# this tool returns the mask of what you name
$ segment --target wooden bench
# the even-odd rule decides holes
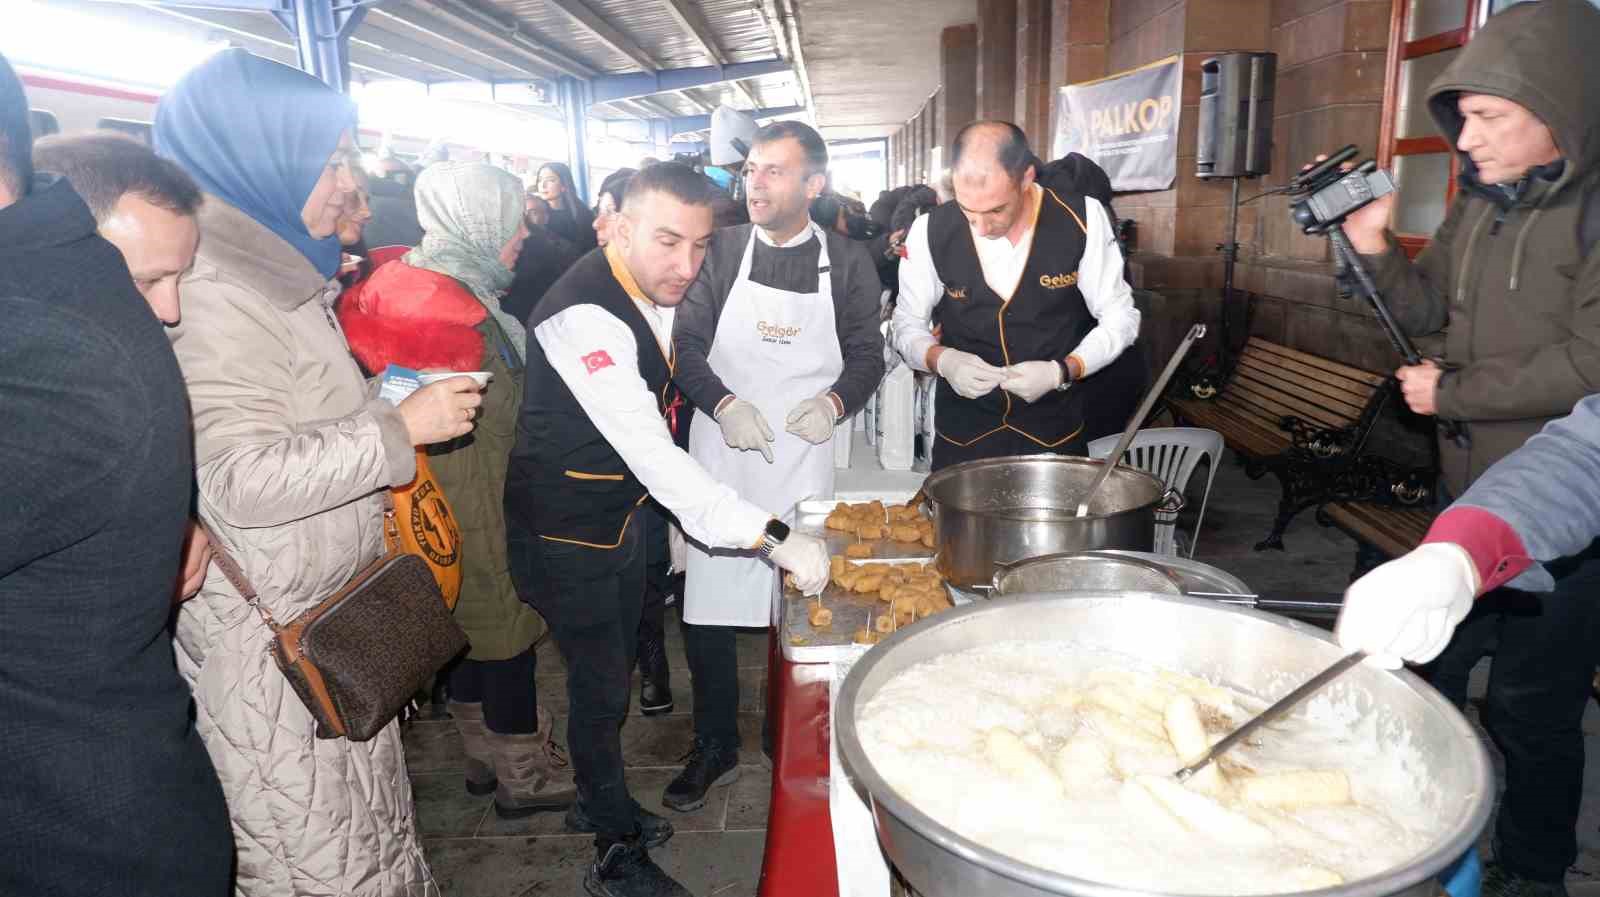
[[[1336,527],[1359,541],[1371,546],[1389,558],[1397,557],[1408,552],[1420,544],[1437,514],[1430,508],[1398,506],[1357,500],[1333,501],[1319,508],[1317,518],[1322,525]]]
[[[1167,401],[1178,421],[1218,431],[1244,462],[1246,473],[1254,479],[1273,472],[1283,489],[1272,531],[1255,548],[1283,548],[1282,534],[1298,512],[1329,500],[1332,480],[1352,458],[1357,457],[1390,392],[1392,379],[1254,337],[1247,343],[1227,381],[1218,388],[1204,382],[1190,385],[1185,393]]]

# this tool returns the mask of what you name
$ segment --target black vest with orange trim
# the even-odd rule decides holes
[[[617,547],[633,512],[647,497],[647,490],[597,428],[550,362],[537,339],[529,338],[525,390],[507,475],[505,501],[508,527],[549,539],[605,548]],[[573,306],[596,305],[626,324],[636,340],[639,373],[656,398],[658,407],[670,425],[688,418],[676,387],[671,383],[672,366],[626,288],[619,281],[605,252],[595,249],[574,265],[545,295],[526,324],[530,335],[541,323]]]
[[[941,345],[971,353],[998,367],[1023,361],[1064,359],[1097,324],[1077,286],[1078,269],[1086,244],[1083,198],[1040,189],[1030,252],[1018,284],[1010,297],[999,296],[986,282],[970,227],[958,203],[948,201],[930,214],[929,241],[931,258],[945,290],[938,307],[942,330]],[[1082,390],[1048,393],[1030,405],[999,388],[977,399],[962,398],[942,378],[937,385],[935,417],[939,438],[966,447],[1008,428],[1037,443],[1041,451],[1057,449],[1078,434],[1083,424]]]

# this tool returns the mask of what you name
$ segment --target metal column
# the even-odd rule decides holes
[[[558,86],[559,97],[564,114],[568,145],[569,162],[576,190],[582,203],[589,205],[586,120],[589,108],[589,84],[566,75],[559,79]]]
[[[366,6],[371,5],[372,0],[286,0],[289,9],[273,11],[274,17],[296,38],[300,67],[340,92],[345,92],[348,81],[348,38],[364,17]]]

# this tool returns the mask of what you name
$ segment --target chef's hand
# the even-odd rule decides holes
[[[726,405],[716,417],[726,444],[734,449],[760,451],[770,465],[774,460],[771,444],[775,435],[761,413],[752,403],[740,399],[735,399]]]
[[[1410,410],[1419,415],[1437,415],[1436,399],[1438,386],[1443,370],[1438,364],[1429,361],[1422,364],[1401,367],[1396,372],[1404,398]]]
[[[1347,651],[1363,650],[1380,666],[1397,670],[1404,662],[1425,663],[1435,658],[1448,643],[1457,625],[1468,614],[1480,584],[1476,567],[1465,550],[1452,542],[1425,543],[1407,554],[1378,567],[1348,587],[1335,631],[1339,644]]]
[[[805,595],[819,594],[830,579],[830,557],[824,540],[806,534],[792,531],[788,538],[772,552],[771,559],[776,566],[791,573],[796,587]]]
[[[1001,383],[1003,389],[1022,399],[1025,403],[1032,403],[1048,393],[1057,389],[1062,383],[1062,370],[1060,365],[1053,361],[1028,361],[1011,365],[1004,369],[1007,373],[1006,379]]]
[[[786,420],[786,431],[814,444],[820,445],[831,439],[839,411],[833,399],[826,395],[807,399],[797,404],[788,414]]]
[[[935,361],[935,371],[948,382],[957,394],[967,399],[976,399],[989,393],[1007,378],[1006,369],[992,366],[973,354],[944,347]]]
[[[188,523],[188,528],[182,552],[182,571],[175,598],[175,603],[186,601],[198,593],[202,587],[212,559],[213,553],[207,533],[192,517]]]

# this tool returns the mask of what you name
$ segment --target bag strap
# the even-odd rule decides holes
[[[211,544],[213,555],[213,560],[250,607],[257,612],[272,631],[276,632],[281,628],[270,612],[260,604],[259,595],[236,561],[223,547],[215,532],[206,524],[202,522],[201,526]]]
[[[201,526],[211,544],[213,555],[213,560],[250,607],[257,612],[270,629],[276,633],[281,628],[271,613],[260,604],[259,594],[250,582],[237,562],[223,547],[215,532],[202,521]],[[391,490],[385,488],[382,493],[384,505],[384,527],[385,547],[387,555],[394,555],[400,552],[399,536],[394,503]]]

